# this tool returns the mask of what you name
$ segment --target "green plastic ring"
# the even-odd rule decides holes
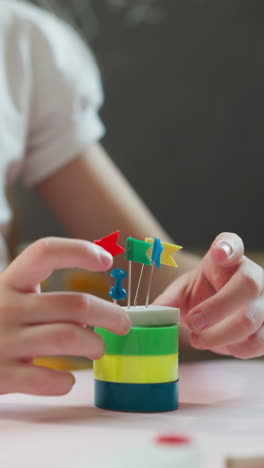
[[[148,356],[153,356],[173,354],[178,353],[178,335],[179,329],[178,325],[170,325],[172,326],[154,327],[132,327],[127,335],[118,335],[101,328],[95,328],[95,332],[101,336],[105,344],[106,349],[105,354],[121,355]]]

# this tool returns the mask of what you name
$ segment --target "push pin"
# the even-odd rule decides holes
[[[126,290],[122,287],[122,282],[127,275],[126,271],[122,269],[113,269],[109,275],[115,279],[115,285],[111,288],[109,292],[109,296],[116,301],[117,300],[122,300],[126,298],[127,294]]]

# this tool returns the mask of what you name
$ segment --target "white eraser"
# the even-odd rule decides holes
[[[143,435],[140,443],[136,442],[132,437],[129,444],[124,443],[124,439],[120,438],[123,442],[119,448],[114,448],[110,451],[98,451],[93,464],[90,451],[86,458],[83,458],[67,468],[87,468],[87,466],[114,468],[201,468],[204,466],[203,461],[203,454],[196,442],[184,437],[171,435],[155,438],[153,438]]]
[[[182,443],[174,443],[173,440],[176,437],[168,435],[170,436],[165,436],[165,441],[163,436],[155,440],[150,441],[144,445],[142,443],[141,449],[134,447],[134,452],[137,458],[137,462],[134,466],[138,468],[202,468],[202,463],[201,452],[198,446],[193,441],[189,441]],[[126,464],[126,468],[132,468],[132,464]],[[134,462],[132,453],[130,459]],[[167,438],[169,443],[165,442]],[[178,435],[175,439],[179,439]],[[160,442],[157,441],[160,439]]]
[[[193,447],[183,448],[171,448],[167,447],[161,448],[157,448],[153,446],[135,447],[132,453],[127,453],[127,459],[124,464],[120,464],[120,468],[125,466],[127,468],[201,468],[201,464],[200,455],[197,449]],[[115,463],[112,468],[119,468],[119,465]]]
[[[155,326],[160,325],[162,326],[167,325],[178,324],[180,321],[180,309],[171,307],[153,305],[147,306],[133,306],[129,307],[125,306],[123,308],[128,314],[134,326]]]

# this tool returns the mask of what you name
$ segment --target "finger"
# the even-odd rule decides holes
[[[181,312],[181,323],[186,326],[186,319],[187,313],[190,309],[189,301],[186,298],[191,290],[193,292],[199,291],[199,295],[197,299],[199,303],[205,300],[209,297],[213,295],[215,292],[211,285],[203,275],[194,275],[192,271],[190,271],[182,275],[175,281],[168,286],[163,293],[154,300],[153,304],[158,305],[176,307],[180,308]]]
[[[221,347],[216,347],[210,348],[211,353],[212,352],[217,354],[226,355],[230,356],[231,353],[230,352],[228,346],[223,346]],[[193,347],[198,349],[200,350],[204,350],[209,349],[205,346],[197,343],[197,345],[195,341],[193,341],[193,333],[191,333],[190,336],[190,342]]]
[[[230,350],[229,352],[228,347],[222,347],[218,348],[213,348],[209,351],[213,351],[212,352],[219,355],[230,356]]]
[[[210,298],[203,302],[190,311],[187,318],[187,325],[194,331],[200,331],[210,327],[218,323],[223,320],[235,311],[243,307],[247,307],[263,290],[264,280],[263,269],[258,265],[246,258],[245,258],[239,269],[237,271],[223,288]]]
[[[118,305],[89,294],[73,293],[66,292],[64,293],[44,293],[40,295],[34,294],[28,295],[24,300],[24,311],[20,315],[20,321],[25,325],[34,324],[62,322],[70,322],[82,325],[86,325],[92,327],[99,326],[117,334],[127,334],[130,328],[131,322],[127,313]]]
[[[248,359],[263,356],[264,354],[264,326],[262,326],[257,332],[250,336],[245,340],[239,343],[228,346],[229,353],[236,357],[242,359]]]
[[[104,344],[100,336],[95,333],[91,330],[72,324],[49,324],[23,328],[16,336],[16,340],[10,351],[14,358],[25,359],[32,359],[36,357],[63,355],[69,355],[87,357],[93,360],[98,359],[104,354]]]
[[[179,302],[177,303],[177,299],[180,295],[181,289],[178,284],[179,283],[173,282],[156,298],[155,299],[152,303],[153,305],[172,306],[170,307],[176,306],[176,302],[179,306]],[[180,282],[181,278],[179,278]]]
[[[0,393],[22,393],[34,395],[39,395],[54,396],[66,394],[70,391],[75,382],[75,378],[70,372],[64,371],[57,371],[43,367],[33,366],[34,365],[14,364],[9,363],[8,366],[1,366],[0,369],[1,378],[0,389]]]
[[[261,297],[253,303],[249,309],[245,308],[243,310],[233,314],[217,325],[212,327],[209,329],[197,334],[193,333],[191,337],[192,343],[195,347],[202,347],[210,349],[221,347],[240,342],[244,340],[249,336],[256,332],[262,325],[264,321],[264,299]]]
[[[242,240],[237,234],[225,232],[218,235],[212,244],[210,248],[211,254],[216,262],[220,265],[228,267],[235,264],[238,264],[244,253],[244,245]]]
[[[217,236],[203,260],[203,268],[205,275],[210,281],[215,290],[220,289],[230,278],[240,263],[244,252],[244,247],[242,239],[234,233],[222,233]]]
[[[111,267],[112,263],[112,256],[105,250],[99,246],[88,241],[50,237],[39,240],[35,242],[21,253],[10,265],[5,272],[5,278],[8,284],[15,289],[28,292],[33,291],[38,284],[49,276],[55,269],[70,268],[76,267],[96,271],[103,271]]]

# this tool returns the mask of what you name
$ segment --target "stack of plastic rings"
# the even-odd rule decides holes
[[[95,405],[100,408],[117,411],[140,412],[161,412],[175,410],[178,406],[178,345],[179,309],[156,306],[145,308],[145,306],[138,306],[126,309],[131,318],[132,324],[130,332],[124,336],[116,335],[102,328],[96,328],[95,332],[101,336],[105,344],[105,354],[101,359],[94,362],[95,394]]]

